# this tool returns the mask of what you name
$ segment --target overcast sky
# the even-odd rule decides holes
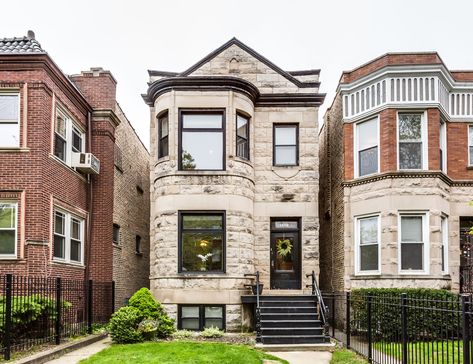
[[[234,36],[285,70],[321,68],[321,92],[327,92],[327,97],[319,118],[331,103],[340,74],[384,53],[395,51],[438,51],[449,69],[473,69],[473,0],[399,0],[393,1],[371,0],[328,0],[324,1],[280,0],[183,0],[125,1],[83,0],[53,1],[23,0],[1,2],[0,37],[24,36],[30,28],[35,31],[38,41],[65,73],[72,74],[97,66],[111,70],[118,82],[118,100],[130,120],[145,144],[149,144],[149,112],[140,95],[146,91],[148,78],[147,70],[183,71]]]

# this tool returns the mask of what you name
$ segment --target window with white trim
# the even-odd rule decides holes
[[[399,169],[403,170],[416,169],[427,169],[427,156],[426,143],[424,143],[425,131],[424,118],[422,113],[414,113],[410,114],[400,113],[398,116],[398,160]]]
[[[53,255],[55,260],[71,263],[82,263],[83,258],[84,238],[83,240],[84,232],[84,220],[69,213],[61,210],[55,210],[54,215],[54,232]]]
[[[473,125],[469,125],[468,128],[468,147],[469,153],[468,151],[469,159],[469,166],[473,166]]]
[[[356,124],[356,155],[355,159],[357,175],[359,177],[379,172],[379,158],[378,154],[379,136],[379,127],[378,118],[372,119]]]
[[[425,273],[427,269],[426,268],[428,240],[426,228],[426,214],[401,214],[400,219],[400,227],[399,231],[400,241],[400,272],[418,272]]]
[[[440,231],[441,237],[441,265],[442,273],[446,274],[447,272],[448,274],[448,220],[446,216],[442,216],[441,219],[441,227]]]
[[[19,107],[19,92],[8,93],[2,92],[0,94],[0,148],[18,148],[20,145],[20,131],[19,114],[20,116]]]
[[[0,258],[16,258],[17,238],[17,203],[8,202],[4,202],[0,201]]]
[[[357,272],[362,273],[372,272],[379,273],[380,236],[380,231],[379,227],[380,219],[379,215],[371,216],[361,217],[356,219],[357,241],[357,251],[356,255],[357,259]]]
[[[85,151],[85,134],[62,109],[56,107],[55,135],[54,142],[54,155],[70,166],[72,159],[72,153],[80,153]]]
[[[440,170],[444,172],[447,172],[447,159],[446,152],[447,154],[446,141],[446,122],[443,120],[441,120],[440,125]]]

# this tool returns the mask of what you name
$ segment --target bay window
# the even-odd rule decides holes
[[[236,156],[244,159],[249,160],[249,118],[246,117],[240,114],[237,114],[236,121],[237,122],[236,129]]]
[[[162,158],[169,155],[169,120],[168,113],[169,112],[165,111],[158,116],[158,158]]]
[[[296,124],[274,124],[273,129],[273,166],[298,166],[298,161],[298,125]]]
[[[440,125],[440,130],[439,134],[440,140],[440,170],[444,172],[447,172],[447,158],[446,154],[447,150],[446,145],[446,122],[443,120],[441,120]]]
[[[426,225],[427,225],[427,218],[425,214],[401,214],[400,219],[400,227],[399,231],[400,241],[400,272],[418,272],[425,273],[427,272],[428,252],[428,237]]]
[[[70,214],[70,213],[60,210],[54,210],[54,229],[53,252],[53,256],[55,260],[70,263],[82,263],[84,239],[84,220]]]
[[[441,269],[444,274],[448,273],[448,220],[446,216],[442,216],[441,219],[441,227],[440,231],[441,239]]]
[[[423,140],[426,135],[426,128],[423,115],[421,113],[409,114],[400,113],[398,116],[398,151],[399,169],[405,170],[414,169],[427,169],[427,155],[426,144]]]
[[[356,255],[357,259],[357,273],[379,273],[380,267],[379,257],[380,253],[380,217],[376,215],[374,216],[361,217],[356,219],[357,250]]]
[[[379,127],[378,118],[373,119],[356,124],[356,150],[355,159],[357,175],[359,177],[379,172],[379,159],[378,155],[379,135]]]
[[[20,147],[19,105],[19,93],[10,93],[0,92],[0,148],[16,148]]]
[[[9,202],[0,202],[0,258],[16,258],[17,238],[17,204]]]
[[[469,159],[468,157],[469,162],[469,166],[473,166],[473,125],[469,125],[468,128],[468,153]]]

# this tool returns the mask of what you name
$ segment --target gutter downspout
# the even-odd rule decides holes
[[[92,238],[92,234],[93,200],[93,177],[89,173],[88,178],[88,199],[87,203],[88,207],[87,230],[87,243],[86,247],[85,268],[85,279],[87,283],[90,278],[90,257]],[[91,153],[92,136],[91,123],[91,113],[92,112],[88,111],[87,116],[87,152]]]

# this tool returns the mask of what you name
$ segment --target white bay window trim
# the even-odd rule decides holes
[[[57,262],[69,263],[70,264],[83,265],[84,259],[84,219],[77,216],[65,210],[58,208],[54,208],[53,217],[53,233],[52,250],[53,260]],[[55,237],[63,238],[63,257],[55,256]],[[71,259],[72,243],[80,243],[79,260],[75,260]],[[61,232],[57,231],[56,220],[56,215],[61,215],[63,218],[64,230]],[[73,237],[72,226],[73,223],[79,224],[78,237]]]
[[[471,125],[468,125],[468,164],[469,166],[473,166],[473,124],[469,124]]]
[[[414,170],[428,170],[428,142],[427,111],[408,111],[403,112],[397,112],[396,131],[396,138],[397,168],[399,170],[407,170],[405,171]],[[420,142],[422,143],[421,152],[421,169],[411,169],[401,168],[400,157],[399,149],[400,150],[399,130],[400,116],[405,114],[410,115],[415,115],[413,114],[421,115],[421,137]]]
[[[441,158],[441,162],[440,169],[445,173],[447,173],[447,125],[446,121],[442,119],[440,123],[440,144]]]
[[[73,165],[72,164],[72,153],[83,152],[85,151],[85,133],[83,129],[73,120],[63,108],[56,106],[56,114],[54,130],[54,135],[55,135],[53,148],[55,157],[69,166]],[[56,149],[57,137],[64,141],[65,145],[64,150],[65,155],[64,158],[56,154]],[[57,128],[58,118],[61,118],[64,122],[64,136],[57,132]],[[78,151],[74,146],[74,134],[80,138],[80,150]]]
[[[354,227],[355,231],[355,275],[381,275],[381,216],[377,213],[372,214],[362,215],[355,217]],[[377,245],[377,256],[378,262],[376,270],[362,270],[361,267],[361,224],[363,220],[374,219],[372,218],[376,218],[377,222],[377,234],[376,232],[377,242],[368,245]]]
[[[372,175],[380,172],[380,129],[379,116],[361,121],[354,124],[354,164],[355,178]],[[375,147],[377,148],[377,167],[375,172],[364,174],[360,174],[360,162],[359,153]],[[364,148],[360,151],[360,125],[367,123],[372,123],[375,122],[376,128],[376,144],[371,142],[368,148]]]
[[[399,274],[408,275],[428,275],[430,272],[430,245],[429,222],[429,215],[428,211],[403,211],[398,213],[398,270]],[[407,269],[402,269],[402,245],[411,243],[416,244],[422,243],[422,255],[423,253],[422,262],[423,266],[421,270]],[[422,217],[421,230],[421,234],[422,238],[420,242],[408,241],[402,241],[402,217]]]

